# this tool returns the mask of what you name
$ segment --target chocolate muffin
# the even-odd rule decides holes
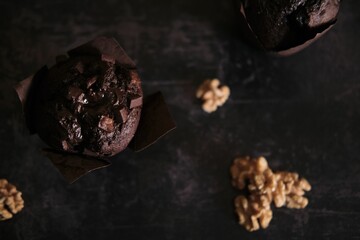
[[[121,152],[127,147],[136,152],[143,150],[177,127],[170,113],[162,93],[158,92],[148,95],[143,99],[143,93],[139,76],[134,63],[114,38],[100,36],[67,52],[67,55],[63,55],[56,58],[57,63],[51,68],[44,66],[33,75],[19,82],[14,87],[22,106],[27,128],[30,134],[37,134],[50,146],[41,150],[68,182],[72,183],[89,172],[111,165],[109,157]]]
[[[93,156],[111,156],[125,149],[135,134],[140,118],[143,96],[140,79],[134,67],[120,62],[113,56],[101,54],[91,54],[79,51],[75,54],[69,53],[70,57],[62,60],[49,69],[44,71],[43,75],[36,84],[37,92],[32,114],[35,130],[38,134],[50,147],[67,152],[73,152]]]
[[[336,21],[340,5],[340,0],[242,0],[242,10],[251,29],[262,46],[267,50],[278,52],[299,46],[314,38],[319,34],[324,32],[330,28]]]

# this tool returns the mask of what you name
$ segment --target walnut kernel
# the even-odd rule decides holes
[[[272,218],[272,211],[270,208],[270,203],[267,199],[262,196],[251,195],[249,199],[242,195],[239,195],[235,200],[236,213],[238,214],[239,218],[239,223],[243,226],[249,231],[255,231],[261,228],[267,228]]]
[[[2,220],[6,220],[12,218],[14,214],[15,214],[22,210],[24,206],[24,202],[22,198],[22,193],[17,190],[15,186],[11,184],[5,179],[0,179],[0,221]]]
[[[220,81],[217,79],[213,79],[211,80],[207,80],[202,83],[199,87],[196,93],[196,97],[202,99],[203,103],[202,107],[204,111],[210,113],[216,111],[218,107],[223,105],[226,102],[230,95],[230,90],[228,86],[220,86]]]
[[[279,172],[275,173],[269,168],[268,163],[264,157],[260,157],[252,159],[248,157],[240,157],[235,159],[230,169],[230,171],[232,178],[232,183],[234,187],[240,190],[249,189],[249,196],[247,197],[240,195],[235,200],[236,213],[239,215],[239,223],[245,227],[249,231],[254,231],[260,228],[267,228],[272,218],[271,202],[277,207],[285,206],[289,208],[294,208],[298,209],[307,207],[308,199],[302,195],[311,190],[311,186],[307,180],[299,177],[298,173],[288,172]]]

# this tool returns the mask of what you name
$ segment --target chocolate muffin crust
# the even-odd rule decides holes
[[[76,55],[60,62],[48,70],[38,84],[39,88],[36,99],[36,130],[41,138],[53,148],[69,152],[75,152],[93,156],[111,156],[125,149],[134,135],[140,118],[143,95],[139,76],[134,68],[119,63],[111,56],[102,54],[101,56],[85,55]]]

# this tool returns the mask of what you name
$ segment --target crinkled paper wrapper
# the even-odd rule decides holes
[[[160,138],[176,127],[175,123],[172,118],[161,92],[157,92],[149,96],[145,97],[143,105],[139,124],[135,134],[128,147],[137,152],[142,150],[153,144]],[[91,157],[86,155],[73,153],[47,148],[42,151],[51,161],[69,183],[73,183],[78,179],[91,171],[112,165],[107,158],[103,158]],[[136,69],[134,62],[128,56],[115,39],[103,37],[99,37],[74,49],[68,51],[68,56],[87,55],[101,56],[103,54],[111,56],[120,64],[130,69]],[[27,78],[16,85],[15,89],[22,104],[27,127],[31,134],[36,134],[36,130],[33,126],[32,113],[32,109],[34,106],[33,96],[37,94],[37,87],[38,81],[48,71],[48,67],[44,66],[33,75]],[[57,56],[57,60],[67,58],[65,55]]]

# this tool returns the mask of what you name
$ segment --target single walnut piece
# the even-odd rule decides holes
[[[249,193],[248,197],[241,195],[236,198],[235,201],[236,212],[239,217],[239,223],[245,227],[249,231],[254,231],[259,229],[260,227],[267,228],[272,218],[272,211],[270,206],[273,201],[276,207],[280,207],[285,206],[289,208],[305,208],[308,203],[308,199],[304,197],[305,191],[310,191],[311,187],[308,181],[303,178],[299,179],[299,175],[297,173],[287,172],[281,172],[275,173],[270,169],[266,160],[264,157],[260,157],[252,159],[248,157],[240,157],[235,159],[230,169],[230,171],[232,178],[232,183],[234,187],[240,190],[248,189]]]
[[[273,193],[274,197],[281,198],[281,202],[275,203],[276,207],[281,207],[285,205],[289,208],[294,208],[298,209],[307,207],[308,202],[308,198],[304,197],[305,191],[311,191],[311,186],[307,180],[303,178],[299,179],[299,175],[297,173],[285,172],[280,172],[276,174],[276,178],[278,182],[278,186],[281,185],[281,189],[279,186]]]
[[[226,102],[230,95],[230,90],[228,86],[220,86],[220,81],[217,79],[213,79],[211,80],[207,80],[202,83],[199,87],[196,93],[196,97],[202,99],[203,103],[202,107],[204,111],[210,113],[216,111],[218,107],[223,105]]]
[[[259,194],[268,194],[271,198],[271,194],[274,190],[276,186],[276,180],[275,176],[272,171],[268,166],[267,160],[263,157],[260,157],[253,159],[247,156],[248,157],[240,157],[235,159],[233,164],[230,169],[232,177],[232,183],[234,187],[243,190],[246,186],[246,182],[248,182],[248,188],[251,192]]]
[[[243,226],[249,231],[255,231],[261,228],[267,228],[272,218],[272,211],[270,208],[270,202],[267,201],[267,199],[260,196],[251,195],[249,199],[242,195],[240,195],[235,199],[234,203],[236,208],[236,212],[239,217],[239,223]]]
[[[236,211],[239,217],[239,223],[249,231],[255,231],[260,228],[267,228],[272,218],[273,213],[270,207],[272,199],[272,192],[276,184],[274,175],[269,167],[265,157],[260,157],[255,159],[251,159],[248,157],[240,157],[236,159],[230,170],[232,177],[232,183],[235,188],[242,190],[247,186],[251,194],[250,193],[249,199],[241,195],[235,199]],[[246,210],[245,205],[245,203],[249,206]]]
[[[240,157],[235,159],[232,166],[231,165],[230,171],[232,178],[232,185],[236,188],[243,190],[246,186],[246,180],[250,178],[250,176],[254,171],[254,166],[250,160],[250,159],[249,155],[245,157]]]
[[[23,209],[24,205],[24,202],[22,198],[22,193],[17,190],[15,186],[9,183],[8,182],[8,181],[4,179],[0,179],[0,221],[9,219],[13,217],[13,215],[19,212]]]

